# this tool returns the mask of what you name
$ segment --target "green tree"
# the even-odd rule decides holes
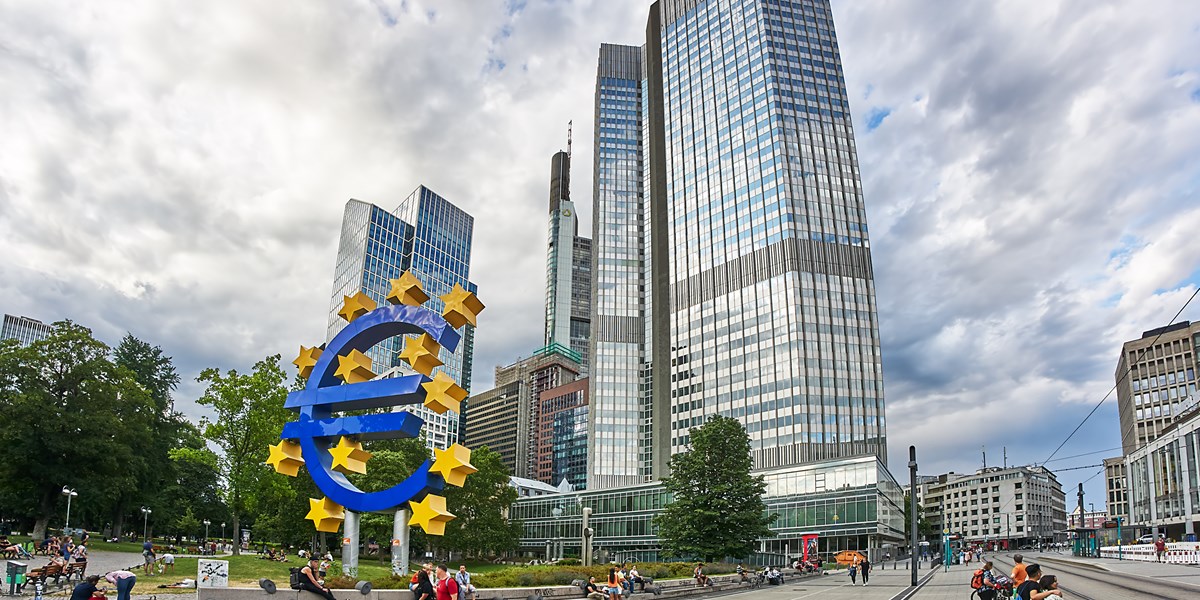
[[[139,339],[127,333],[112,354],[113,363],[126,370],[149,395],[156,409],[152,426],[151,447],[140,455],[136,464],[131,466],[131,475],[137,479],[136,484],[121,490],[112,509],[115,534],[119,536],[124,524],[124,517],[139,504],[153,506],[152,521],[169,524],[182,515],[185,507],[167,496],[178,480],[169,453],[183,443],[186,437],[196,435],[195,427],[181,414],[173,411],[172,393],[178,386],[180,378],[169,356],[165,356],[161,348]]]
[[[5,507],[34,519],[34,538],[44,537],[52,516],[57,516],[63,485],[75,488],[80,494],[73,506],[73,522],[78,525],[86,514],[96,514],[111,507],[119,495],[137,487],[139,473],[147,467],[145,457],[151,450],[155,407],[150,397],[126,370],[109,361],[109,347],[92,337],[91,330],[68,321],[54,323],[49,337],[24,348],[10,341],[0,342],[0,422],[6,425],[0,429],[0,489]]]
[[[113,363],[130,370],[135,378],[147,391],[161,413],[169,414],[173,407],[172,393],[178,386],[181,380],[179,375],[173,364],[171,357],[165,356],[161,348],[142,341],[128,332],[113,353]]]
[[[284,424],[291,419],[291,412],[284,408],[287,391],[284,386],[287,378],[279,363],[280,355],[273,355],[256,363],[252,373],[243,375],[232,369],[224,374],[216,369],[205,369],[196,380],[209,385],[197,403],[211,408],[217,416],[202,421],[203,436],[220,448],[219,467],[225,479],[225,499],[231,515],[233,532],[239,531],[241,516],[254,514],[260,507],[261,492],[270,489],[273,470],[264,464],[268,454],[268,445],[276,441]],[[234,554],[240,554],[240,544],[233,544]]]
[[[518,545],[522,531],[521,523],[507,519],[508,510],[517,498],[517,492],[510,484],[510,471],[503,465],[499,454],[484,446],[480,446],[471,452],[471,463],[478,471],[468,476],[463,488],[447,485],[444,494],[447,499],[447,508],[456,518],[447,523],[444,540],[447,547],[477,556],[502,553],[514,550]]]
[[[745,557],[755,549],[758,539],[771,536],[770,525],[778,515],[768,514],[762,498],[765,487],[763,477],[750,475],[751,462],[749,437],[740,423],[731,417],[715,416],[701,427],[690,430],[691,448],[672,457],[670,463],[671,474],[662,481],[674,499],[655,519],[665,549],[674,556],[691,556],[713,561],[729,556]]]
[[[200,521],[194,515],[192,510],[189,506],[173,523],[174,533],[178,536],[194,536],[200,526]]]
[[[924,508],[918,503],[917,507],[918,523],[918,536],[919,540],[924,540],[935,537],[936,533],[931,522],[927,519]],[[911,496],[906,493],[904,497],[903,514],[904,512],[904,530],[908,533],[910,524],[910,508]]]

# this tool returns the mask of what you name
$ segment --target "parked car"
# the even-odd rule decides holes
[[[1137,543],[1142,544],[1151,544],[1155,542],[1155,538],[1153,534],[1147,534],[1137,538]]]

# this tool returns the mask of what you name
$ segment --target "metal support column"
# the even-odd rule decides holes
[[[593,561],[593,547],[592,542],[593,536],[593,532],[590,526],[590,517],[593,510],[589,507],[582,508],[582,528],[581,535],[582,539],[581,558],[583,566],[591,566]]]
[[[342,566],[344,576],[357,578],[359,558],[359,514],[346,509],[343,523]]]
[[[409,511],[405,509],[397,509],[395,513],[392,539],[391,544],[391,564],[392,574],[396,576],[408,575],[409,565],[410,542],[409,535]]]

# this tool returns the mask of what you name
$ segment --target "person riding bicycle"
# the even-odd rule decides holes
[[[998,587],[995,575],[992,570],[994,565],[991,561],[987,561],[980,570],[976,571],[972,579],[972,586],[977,589],[980,600],[995,600],[998,592]]]

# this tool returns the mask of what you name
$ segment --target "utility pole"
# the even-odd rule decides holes
[[[909,451],[910,459],[908,464],[910,472],[910,502],[909,507],[910,517],[909,522],[910,534],[911,562],[910,585],[915,587],[918,581],[917,572],[919,568],[918,547],[919,549],[918,530],[919,518],[917,514],[917,501],[916,497],[917,487],[917,470],[916,451],[915,446],[910,446]]]

